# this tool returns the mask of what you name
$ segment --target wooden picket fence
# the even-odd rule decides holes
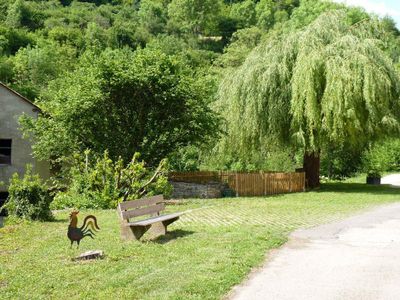
[[[284,173],[276,172],[222,172],[224,171],[216,172],[201,171],[197,172],[171,172],[169,176],[170,181],[197,183],[220,182],[225,183],[235,192],[237,196],[262,196],[276,194],[296,192],[301,192],[305,190],[305,172],[299,172]]]

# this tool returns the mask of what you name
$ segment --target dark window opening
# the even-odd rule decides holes
[[[0,216],[6,216],[7,214],[8,213],[4,210],[2,210],[2,207],[4,204],[9,195],[8,192],[0,192]]]
[[[0,164],[11,164],[11,152],[12,140],[10,139],[0,139]]]

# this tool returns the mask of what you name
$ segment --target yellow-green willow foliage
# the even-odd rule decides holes
[[[355,146],[384,134],[398,132],[400,112],[399,98],[400,90],[400,77],[392,62],[383,51],[385,34],[381,31],[377,20],[368,20],[350,25],[344,11],[332,11],[322,15],[307,27],[294,32],[280,35],[276,33],[255,49],[248,57],[242,66],[235,71],[226,75],[220,86],[217,106],[227,121],[227,137],[221,142],[220,147],[231,147],[244,154],[251,149],[263,147],[269,139],[276,138],[281,141],[294,142],[308,151],[320,149],[327,143],[340,143],[346,141]]]

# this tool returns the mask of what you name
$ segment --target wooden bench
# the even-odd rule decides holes
[[[183,212],[164,215],[160,215],[160,212],[165,209],[164,199],[162,195],[158,195],[152,197],[123,202],[118,205],[118,213],[120,217],[121,229],[121,238],[124,240],[138,240],[149,230],[153,238],[155,237],[166,234],[168,225],[179,219]],[[135,221],[129,220],[136,217],[144,216],[150,214],[150,218]]]

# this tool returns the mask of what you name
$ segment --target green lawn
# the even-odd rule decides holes
[[[120,242],[118,220],[115,210],[81,212],[80,217],[93,212],[98,218],[101,229],[95,240],[85,239],[81,242],[81,249],[70,249],[66,234],[68,212],[58,213],[54,223],[34,223],[9,226],[0,229],[0,299],[41,299],[45,298],[62,299],[119,299],[218,299],[227,293],[233,285],[238,284],[251,269],[262,262],[267,250],[279,247],[286,241],[289,233],[298,228],[311,226],[338,219],[368,207],[400,200],[400,190],[382,186],[373,187],[355,183],[326,184],[318,191],[262,198],[236,198],[212,200],[192,200],[168,206],[169,211],[190,210],[182,219],[171,227],[168,235],[155,241],[145,240],[141,242]],[[73,262],[72,258],[82,252],[91,249],[101,249],[105,251],[106,259],[88,262]]]

